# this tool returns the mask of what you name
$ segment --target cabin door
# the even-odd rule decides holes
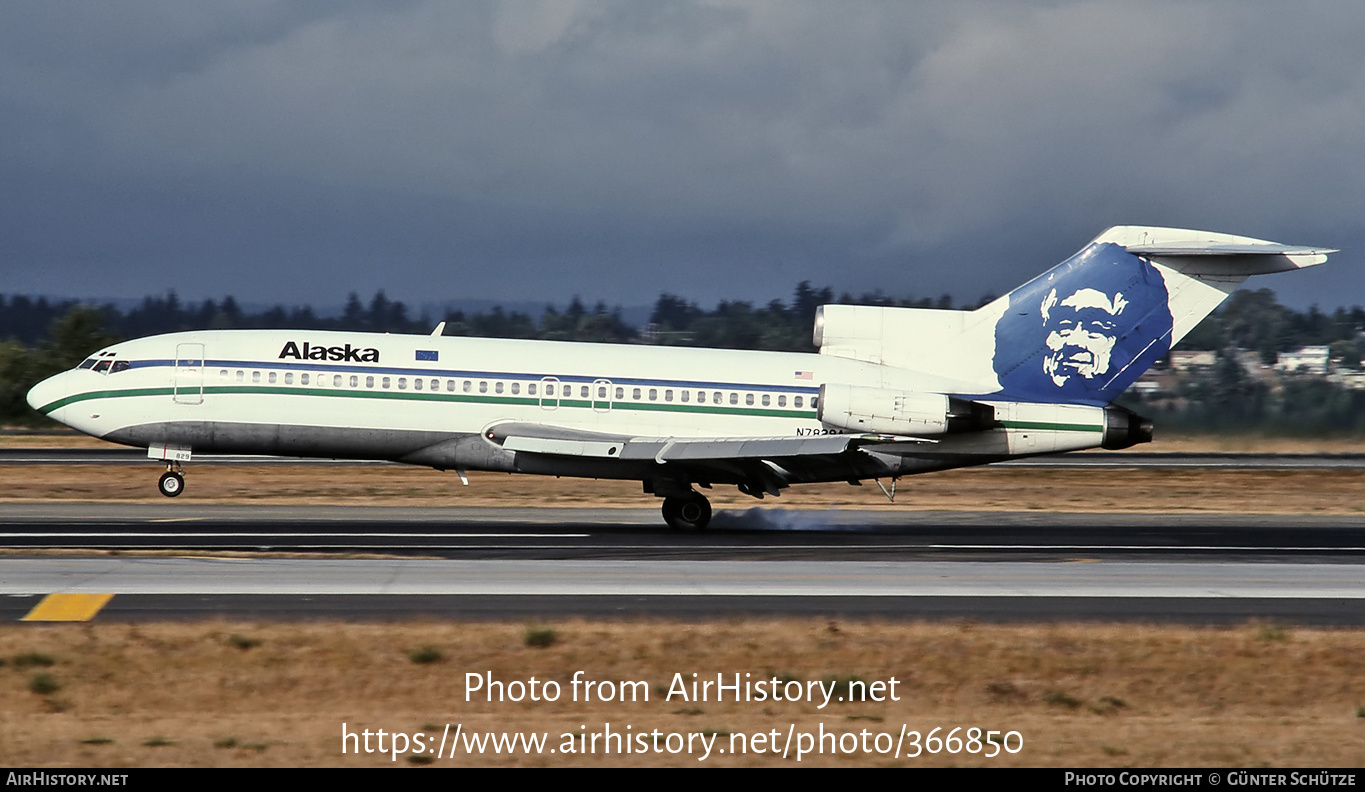
[[[542,409],[553,410],[558,408],[561,395],[560,391],[564,387],[556,377],[545,377],[540,382],[540,387],[539,402]]]
[[[612,384],[610,380],[602,379],[598,379],[593,382],[592,386],[592,409],[597,412],[607,412],[611,410],[612,406],[612,399],[611,394]]]
[[[182,343],[177,345],[174,367],[173,399],[175,403],[186,404],[199,404],[203,403],[205,361],[204,356],[204,345],[200,343]]]

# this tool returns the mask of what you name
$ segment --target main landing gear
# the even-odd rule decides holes
[[[690,492],[685,495],[668,496],[663,499],[662,512],[664,519],[669,526],[680,531],[700,531],[706,528],[712,516],[712,510],[708,500],[701,493]]]
[[[179,463],[168,463],[167,472],[162,475],[158,483],[158,488],[161,494],[167,497],[176,497],[184,491],[184,477]]]

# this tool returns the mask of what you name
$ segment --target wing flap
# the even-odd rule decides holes
[[[761,459],[840,454],[861,446],[885,444],[901,448],[937,442],[929,439],[896,436],[844,434],[816,435],[804,437],[630,437],[536,424],[509,423],[495,426],[485,431],[485,436],[510,451],[563,456],[589,457],[641,461],[652,460],[661,464],[669,462],[701,462],[715,460]]]
[[[633,459],[653,459],[658,462],[784,457],[818,454],[838,454],[848,450],[858,437],[853,435],[823,435],[808,437],[694,438],[634,438],[627,445],[622,458]]]

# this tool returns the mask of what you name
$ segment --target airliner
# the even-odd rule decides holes
[[[704,530],[713,512],[702,490],[727,484],[759,499],[800,483],[875,480],[891,499],[901,476],[1095,447],[1120,450],[1152,439],[1152,422],[1112,402],[1251,275],[1289,271],[1323,263],[1333,249],[1292,246],[1228,234],[1155,227],[1111,227],[1071,258],[1004,296],[971,311],[835,305],[817,309],[813,354],[441,336],[443,325],[429,336],[297,330],[224,330],[172,333],[114,344],[33,387],[26,398],[34,408],[61,423],[111,442],[148,449],[148,458],[166,463],[158,490],[173,498],[185,490],[183,467],[197,452],[383,460],[455,471],[466,485],[468,470],[638,481],[661,501],[664,521],[677,530]]]

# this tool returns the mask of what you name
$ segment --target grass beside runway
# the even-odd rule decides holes
[[[1160,626],[986,626],[974,623],[905,624],[819,619],[747,619],[708,624],[675,621],[522,623],[423,622],[406,624],[256,623],[9,625],[0,628],[0,755],[10,766],[296,766],[483,765],[697,766],[697,755],[652,753],[578,755],[511,753],[435,758],[433,754],[342,753],[342,723],[351,729],[425,734],[433,746],[447,725],[475,732],[547,732],[558,747],[564,734],[613,730],[715,733],[728,748],[733,735],[802,732],[898,734],[902,726],[944,738],[956,727],[1016,731],[1023,750],[988,759],[965,748],[899,759],[874,749],[803,757],[801,765],[1144,767],[1356,767],[1365,751],[1365,631],[1296,629],[1268,623],[1225,629]],[[726,701],[667,698],[677,673],[691,692],[692,675],[756,680],[897,682],[895,702],[884,685],[881,702]],[[558,682],[559,701],[489,702],[477,692],[466,702],[467,673],[490,674],[495,681]],[[595,682],[641,681],[647,701],[573,701],[573,672]],[[704,761],[716,765],[797,765],[793,755],[725,753]]]

